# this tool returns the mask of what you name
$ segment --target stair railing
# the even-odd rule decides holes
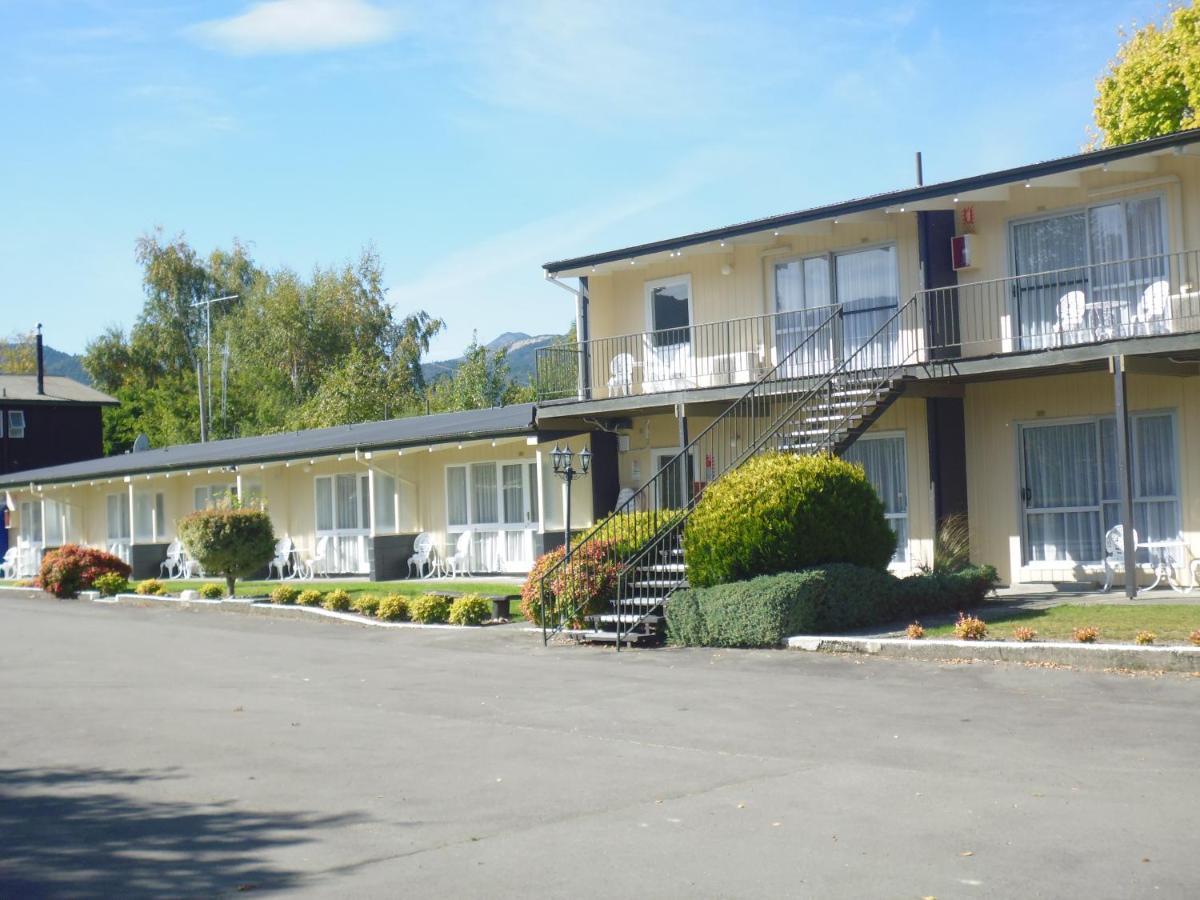
[[[838,309],[820,311],[821,318],[771,370],[764,374],[680,452],[571,548],[573,563],[569,568],[564,557],[544,574],[537,589],[544,642],[570,624],[582,624],[588,599],[600,588],[609,593],[631,557],[672,522],[679,518],[694,500],[696,475],[703,473],[705,483],[714,479],[742,457],[744,448],[790,404],[797,393],[805,393],[822,380],[832,364],[840,333]],[[720,423],[734,411],[742,412],[755,432],[731,436],[721,451],[686,465],[687,452],[721,429]],[[556,582],[568,598],[568,608],[554,611],[550,586]]]
[[[899,372],[920,358],[922,335],[915,317],[919,308],[915,296],[898,308],[815,386],[786,398],[786,407],[718,474],[736,468],[751,457],[772,449],[811,454],[843,451],[854,439],[851,423],[876,405],[892,386]],[[628,559],[620,575],[615,603],[617,649],[625,637],[632,635],[667,600],[680,581],[664,578],[658,583],[640,576],[648,570],[683,560],[674,550],[681,545],[683,529],[701,495],[695,490],[682,511]],[[722,446],[726,438],[754,428],[754,420],[747,421],[747,411],[735,403],[692,442],[676,459]],[[823,428],[804,432],[816,421],[824,422]],[[836,397],[846,397],[841,406],[834,405]]]

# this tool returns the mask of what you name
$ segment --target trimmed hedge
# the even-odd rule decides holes
[[[801,570],[836,563],[851,563],[884,573],[896,548],[896,537],[885,519],[883,505],[860,467],[828,455],[813,456],[768,452],[758,456],[709,485],[686,526],[684,536],[689,582],[698,588],[735,582],[756,576]]]
[[[343,612],[351,610],[351,598],[348,592],[342,589],[334,589],[325,594],[322,601],[322,605],[326,610]]]
[[[301,592],[299,589],[291,585],[280,584],[273,588],[270,595],[270,599],[272,603],[284,605],[295,604]]]
[[[424,624],[437,623],[446,623],[450,612],[451,601],[448,596],[437,594],[425,594],[410,600],[408,604],[408,610],[411,621]]]
[[[912,616],[954,611],[979,604],[996,583],[996,571],[989,566],[969,568],[955,574],[917,575],[900,580],[885,572],[847,564],[835,564],[801,571],[762,576],[746,581],[681,591],[672,596],[666,608],[669,642],[681,646],[777,647],[785,637],[802,633],[835,632],[898,621]]]
[[[129,587],[128,579],[124,576],[117,572],[105,572],[94,579],[92,585],[93,589],[97,590],[102,596],[109,597],[126,592]]]
[[[306,589],[298,594],[295,601],[298,605],[307,606],[321,606],[323,599],[323,595],[321,591],[313,589]]]
[[[378,618],[385,621],[406,621],[409,617],[409,606],[407,598],[402,595],[394,594],[383,597],[379,604],[376,614]]]
[[[491,602],[487,597],[477,594],[467,594],[454,599],[449,609],[448,620],[451,624],[467,626],[477,626],[491,618]]]
[[[200,586],[198,591],[199,596],[204,599],[221,599],[225,594],[225,590],[222,585],[215,583],[207,583]]]
[[[375,616],[379,612],[381,600],[373,594],[361,594],[353,598],[351,605],[353,610],[365,616]]]

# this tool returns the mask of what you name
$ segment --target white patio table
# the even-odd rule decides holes
[[[1183,559],[1186,554],[1186,546],[1183,541],[1176,539],[1142,542],[1137,545],[1138,549],[1145,549],[1149,552],[1154,568],[1155,579],[1152,584],[1138,592],[1139,594],[1152,590],[1165,581],[1175,592],[1184,593],[1187,589],[1179,581],[1175,559]],[[1172,551],[1177,551],[1173,556]]]

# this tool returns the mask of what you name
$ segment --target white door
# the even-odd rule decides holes
[[[799,377],[824,374],[834,365],[835,357],[832,329],[827,329],[828,334],[809,339],[833,311],[830,278],[830,261],[827,255],[776,262],[774,266],[775,317],[774,326],[776,354],[776,365],[785,364],[784,376]]]
[[[673,390],[693,386],[694,372],[692,337],[691,282],[687,276],[650,282],[646,286],[646,300],[649,332],[646,336],[643,382],[647,391]]]

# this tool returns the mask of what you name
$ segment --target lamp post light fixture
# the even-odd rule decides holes
[[[576,478],[588,475],[592,458],[592,452],[586,447],[578,453],[578,468],[575,467],[576,454],[568,447],[563,448],[556,444],[554,450],[550,453],[554,473],[564,481],[566,488],[565,516],[564,527],[565,565],[569,565],[571,554],[571,515],[572,483]]]

